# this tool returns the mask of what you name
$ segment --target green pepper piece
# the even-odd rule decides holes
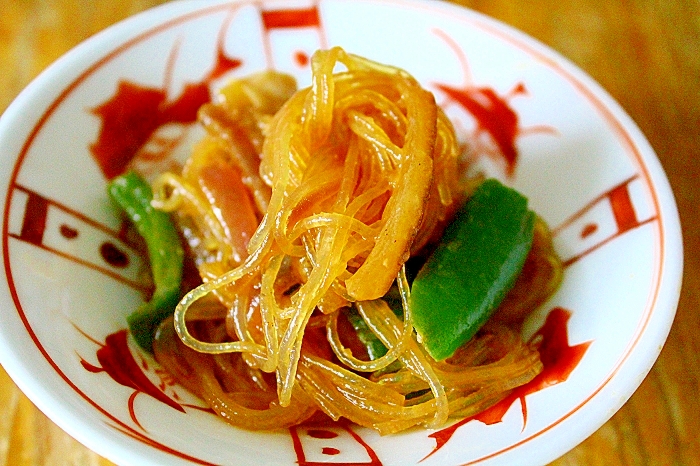
[[[520,273],[533,241],[535,214],[527,208],[527,200],[523,195],[492,178],[483,182],[457,214],[456,218],[448,227],[439,245],[419,272],[412,285],[410,301],[412,308],[415,328],[429,354],[436,360],[442,360],[452,356],[461,345],[470,340],[495,310],[512,287]]]
[[[358,339],[366,349],[369,359],[374,360],[384,356],[388,351],[386,347],[370,329],[367,324],[354,307],[347,308],[346,316],[349,322],[355,331]]]
[[[144,303],[127,317],[129,328],[136,342],[146,351],[152,352],[153,337],[158,324],[173,312],[179,300],[183,270],[184,252],[179,235],[168,214],[153,207],[151,203],[153,195],[150,185],[135,172],[131,171],[112,179],[107,188],[110,196],[126,214],[146,243],[151,271],[156,290],[150,300]]]

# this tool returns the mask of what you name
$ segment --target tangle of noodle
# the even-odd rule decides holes
[[[516,332],[500,325],[480,333],[450,360],[436,364],[423,350],[414,335],[404,265],[409,257],[437,238],[468,190],[453,129],[432,96],[406,72],[335,49],[316,52],[311,60],[312,85],[297,92],[287,76],[271,71],[233,82],[221,91],[218,100],[200,109],[200,121],[209,133],[195,149],[182,174],[165,173],[154,184],[157,207],[175,213],[204,283],[186,294],[175,310],[174,321],[165,322],[157,334],[154,352],[164,367],[232,424],[252,429],[283,427],[302,422],[318,410],[335,419],[342,417],[389,434],[417,425],[438,427],[451,415],[470,416],[502,399],[514,388],[534,378],[542,367],[536,349],[522,342]],[[368,327],[388,349],[385,355],[371,361],[363,358],[340,330],[347,308],[354,307]],[[219,202],[226,197],[215,184],[235,179],[239,190],[235,219]],[[398,318],[383,298],[393,285],[397,288],[404,313]],[[227,173],[219,179],[211,174],[211,168]],[[551,283],[557,273],[552,273],[538,282]],[[555,256],[545,248],[542,257]]]

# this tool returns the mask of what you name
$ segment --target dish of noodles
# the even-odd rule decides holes
[[[199,110],[199,121],[206,130],[180,173],[164,172],[153,181],[154,207],[173,216],[203,283],[189,291],[156,331],[153,349],[156,359],[177,381],[204,400],[215,412],[233,425],[255,430],[290,427],[322,414],[336,420],[342,417],[387,435],[418,425],[434,429],[445,424],[450,416],[471,417],[506,397],[514,389],[532,380],[543,369],[536,346],[522,341],[519,327],[525,316],[555,290],[561,277],[562,266],[553,249],[547,227],[539,220],[525,271],[503,302],[493,299],[487,314],[496,313],[492,321],[446,358],[434,359],[421,342],[431,336],[415,332],[409,276],[422,264],[483,177],[471,174],[448,118],[435,102],[434,96],[403,70],[368,60],[336,48],[316,51],[311,60],[312,86],[297,91],[292,77],[272,70],[232,81]],[[427,312],[449,314],[438,296],[428,296]],[[368,354],[367,339],[383,344],[383,354]],[[458,302],[454,313],[471,313],[467,303]],[[485,273],[480,270],[457,268],[458,275]]]
[[[681,285],[682,243],[672,192],[651,147],[626,113],[586,74],[543,45],[494,20],[449,3],[424,0],[255,0],[174,1],[120,23],[80,45],[39,76],[0,116],[0,178],[3,182],[3,284],[0,290],[0,364],[35,405],[74,439],[115,464],[368,465],[547,464],[574,447],[606,422],[632,394],[654,362],[671,325]]]

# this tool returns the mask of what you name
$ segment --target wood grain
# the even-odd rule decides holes
[[[677,316],[668,340],[654,368],[631,399],[611,420],[575,449],[553,463],[557,466],[595,465],[700,465],[700,360],[700,257],[696,252],[700,247],[700,192],[697,188],[700,171],[700,1],[686,0],[458,0],[459,3],[506,22],[544,42],[583,68],[616,98],[642,129],[656,150],[676,195],[683,225],[685,253],[684,285]],[[2,0],[0,18],[0,112],[43,69],[77,43],[121,19],[164,1],[160,0]],[[105,465],[110,464],[71,439],[35,408],[0,368],[0,465]]]

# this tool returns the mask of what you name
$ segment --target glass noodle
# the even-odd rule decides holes
[[[542,367],[536,348],[522,342],[516,329],[491,324],[447,361],[434,362],[422,348],[413,331],[405,261],[439,239],[446,224],[471,190],[451,123],[428,92],[405,72],[335,49],[317,51],[311,61],[312,85],[297,91],[291,77],[270,71],[234,81],[221,90],[217,100],[201,108],[199,117],[208,135],[195,147],[182,173],[164,173],[154,182],[155,206],[175,215],[203,283],[187,293],[157,334],[154,351],[162,366],[230,423],[249,429],[271,429],[298,424],[320,412],[334,419],[343,417],[387,435],[417,425],[437,428],[451,416],[468,416],[485,409],[537,375]],[[348,331],[348,313],[352,308],[388,352],[371,361]],[[387,293],[399,295],[399,309],[391,309]]]

